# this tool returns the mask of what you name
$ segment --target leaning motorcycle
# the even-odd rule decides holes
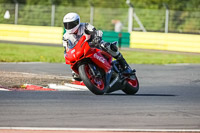
[[[76,44],[76,45],[68,43],[68,47],[66,49],[65,60],[66,64],[71,65],[71,69],[77,74],[78,74],[83,82],[89,90],[93,93],[97,95],[102,95],[106,93],[110,93],[118,90],[122,90],[124,92],[129,95],[133,95],[137,93],[139,89],[139,85],[138,78],[137,80],[135,69],[131,74],[127,73],[123,73],[122,69],[120,65],[117,60],[112,60],[112,56],[110,55],[106,52],[100,49],[92,47],[89,44],[86,40],[86,36],[83,35]]]

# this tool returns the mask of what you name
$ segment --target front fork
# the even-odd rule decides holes
[[[106,88],[107,86],[106,91],[106,93],[109,93],[114,91],[121,90],[125,88],[125,84],[124,80],[125,82],[125,77],[123,76],[122,75],[120,71],[119,70],[116,65],[116,61],[114,61],[112,62],[112,66],[111,68],[106,75]],[[115,72],[116,73],[116,77],[115,75],[113,79],[112,76]]]
[[[97,70],[96,66],[89,63],[88,65],[92,73],[92,75],[96,77],[97,78],[102,78],[100,71]]]

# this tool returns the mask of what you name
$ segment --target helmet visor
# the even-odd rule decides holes
[[[75,27],[79,24],[79,19],[76,20],[71,22],[68,22],[64,23],[64,25],[65,29],[69,30]]]

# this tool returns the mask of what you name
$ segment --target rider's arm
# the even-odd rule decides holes
[[[70,47],[71,47],[75,46],[72,44],[75,44],[76,39],[75,39],[73,35],[70,35],[66,33],[63,35],[63,41],[62,39],[64,50],[64,54],[66,54],[66,49]],[[72,42],[73,42],[74,43],[72,43]]]
[[[66,50],[67,44],[64,34],[65,35],[64,33],[62,41],[64,50],[64,58],[66,54]]]
[[[63,47],[67,47],[67,43],[66,40],[67,40],[65,36],[66,36],[64,33],[62,41],[63,45]]]
[[[88,23],[86,23],[85,26],[85,33],[89,35],[91,35],[90,40],[88,41],[93,41],[95,43],[100,43],[100,42],[102,39],[103,32],[100,30],[96,30],[96,28],[92,25]]]
[[[92,25],[88,23],[85,23],[85,33],[88,35],[94,35],[96,32],[96,28]]]

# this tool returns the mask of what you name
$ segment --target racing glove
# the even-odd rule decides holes
[[[93,43],[98,44],[102,41],[102,37],[103,33],[101,30],[96,30],[96,32],[95,36],[93,40]]]
[[[96,30],[96,28],[92,25],[88,23],[86,23],[85,26],[85,33],[89,35],[95,34]]]

